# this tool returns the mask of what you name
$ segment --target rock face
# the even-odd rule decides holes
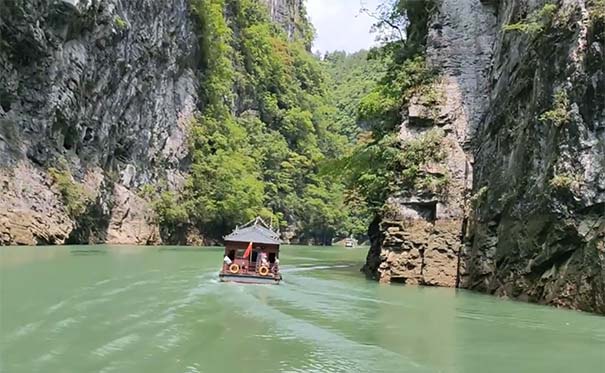
[[[144,200],[122,185],[116,184],[113,191],[114,201],[114,205],[108,227],[105,242],[109,244],[122,244],[126,243],[135,244],[155,244],[161,242],[159,228],[155,222],[155,215],[153,211]]]
[[[605,313],[605,71],[603,18],[596,17],[595,1],[561,1],[552,16],[542,16],[543,30],[535,33],[504,31],[503,25],[525,21],[527,17],[543,11],[544,3],[524,0],[480,1],[459,1],[441,0],[430,22],[427,43],[427,60],[441,72],[437,87],[444,97],[436,107],[426,107],[421,97],[414,98],[407,107],[400,133],[402,139],[419,137],[430,127],[438,126],[445,130],[443,145],[449,155],[441,164],[452,178],[444,196],[437,198],[403,191],[392,196],[387,203],[389,212],[370,226],[372,243],[365,269],[369,275],[385,282],[393,281],[445,286],[459,286],[504,296],[596,312]]]
[[[102,242],[129,244],[160,243],[158,227],[148,202],[137,196],[145,184],[162,184],[163,188],[178,190],[183,185],[188,169],[187,126],[190,118],[199,107],[198,94],[203,75],[198,66],[198,26],[190,13],[190,0],[44,0],[4,1],[0,13],[0,160],[0,177],[3,192],[0,198],[0,244],[46,244]],[[76,186],[87,187],[87,175],[96,175],[96,185],[88,195],[93,201],[82,216],[70,216],[67,204],[48,173],[50,167],[65,171]],[[301,0],[266,0],[274,18],[292,34],[296,31],[296,22],[302,11]]]
[[[14,174],[13,170],[30,170],[34,188],[41,193],[35,196],[21,195],[16,199],[3,201],[2,212],[11,210],[16,222],[32,214],[29,204],[49,211],[35,217],[42,228],[23,228],[37,238],[22,241],[10,235],[3,243],[61,243],[68,239],[78,221],[69,221],[58,199],[49,195],[49,182],[45,170],[50,167],[68,169],[79,182],[92,167],[101,167],[106,191],[100,194],[87,220],[111,220],[112,228],[119,219],[121,228],[133,224],[139,227],[145,219],[131,218],[137,214],[124,214],[125,190],[132,195],[142,185],[162,179],[176,186],[183,177],[187,148],[185,140],[187,117],[192,114],[197,102],[196,45],[195,26],[189,16],[187,0],[167,1],[138,0],[134,1],[47,1],[5,2],[0,17],[0,118],[0,164],[6,174]],[[110,229],[110,242],[129,243],[154,241],[154,228],[147,222],[148,227],[139,229],[139,235],[120,234],[120,229]],[[3,233],[15,231],[9,224],[2,227]],[[57,219],[66,222],[54,233]],[[104,241],[105,232],[98,237]]]
[[[263,0],[267,5],[272,19],[283,27],[289,36],[291,38],[295,36],[300,26],[300,21],[304,7],[303,0]]]
[[[605,313],[605,91],[604,20],[595,18],[596,9],[587,1],[564,1],[553,17],[551,29],[536,36],[500,31],[495,44],[489,107],[476,137],[474,189],[483,191],[472,212],[461,266],[462,286],[499,295],[596,312]],[[499,25],[516,22],[529,2],[508,0],[501,2],[499,9]]]
[[[452,287],[456,285],[459,253],[462,245],[461,238],[465,217],[465,203],[472,181],[472,155],[469,151],[470,138],[477,128],[486,107],[492,46],[496,33],[496,19],[494,6],[476,1],[443,0],[429,22],[429,31],[427,41],[427,63],[440,74],[430,89],[438,96],[438,104],[427,104],[421,94],[413,98],[406,109],[398,138],[403,142],[424,136],[430,131],[440,129],[444,134],[440,145],[447,156],[438,164],[427,164],[424,171],[429,175],[447,175],[449,181],[445,190],[440,193],[431,193],[424,190],[404,190],[390,197],[387,202],[387,213],[370,227],[370,236],[374,237],[365,269],[366,273],[382,282],[396,281],[405,283]]]
[[[19,162],[14,168],[0,168],[0,244],[8,244],[29,245],[53,243],[64,243],[73,228],[73,223],[65,211],[58,195],[51,188],[51,180],[47,175],[26,162]]]

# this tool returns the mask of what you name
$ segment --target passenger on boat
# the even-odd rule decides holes
[[[228,266],[232,264],[232,260],[228,257],[230,256],[225,255],[224,259],[224,263]]]
[[[268,263],[267,253],[263,251],[263,252],[260,253],[261,263],[261,265],[268,266],[269,262]]]

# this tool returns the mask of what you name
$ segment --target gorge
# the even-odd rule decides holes
[[[309,53],[313,33],[302,0],[156,0],[62,1],[4,0],[0,6],[0,245],[83,243],[138,244],[214,242],[230,226],[259,212],[280,225],[285,241],[330,243],[332,237],[357,234],[370,215],[370,248],[364,270],[369,277],[385,282],[466,288],[502,296],[605,314],[605,3],[601,0],[474,0],[394,1],[391,15],[406,32],[405,40],[388,40],[383,76],[355,91],[355,100],[345,101],[340,92],[349,90],[325,64],[338,64],[337,54],[320,61]],[[334,171],[322,172],[324,162],[349,175],[353,183],[334,182]],[[360,199],[372,206],[350,204]],[[358,161],[371,154],[369,163]]]

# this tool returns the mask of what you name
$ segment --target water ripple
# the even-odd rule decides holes
[[[92,352],[92,354],[101,357],[105,357],[113,353],[123,351],[127,347],[132,344],[138,341],[141,338],[135,334],[131,334],[126,336],[115,339],[98,348]]]

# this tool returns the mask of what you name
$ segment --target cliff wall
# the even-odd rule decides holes
[[[425,165],[425,172],[450,175],[448,186],[440,196],[403,188],[389,198],[385,211],[370,227],[372,243],[365,269],[367,274],[382,281],[447,286],[459,286],[508,297],[605,313],[605,218],[604,189],[605,145],[604,114],[605,96],[603,3],[596,1],[566,1],[552,2],[517,0],[487,1],[457,1],[441,0],[430,20],[426,51],[427,61],[440,72],[430,103],[421,93],[406,105],[399,136],[403,140],[421,138],[426,131],[439,127],[445,134],[440,144],[448,155],[438,164]]]
[[[399,133],[399,140],[404,143],[439,133],[438,145],[444,154],[442,161],[425,163],[422,168],[426,178],[447,177],[447,185],[442,190],[436,191],[425,187],[403,188],[388,199],[386,211],[371,227],[372,244],[365,270],[371,276],[383,282],[395,281],[404,283],[454,287],[457,283],[458,259],[462,244],[461,236],[465,219],[465,203],[472,184],[472,154],[470,150],[470,141],[486,109],[487,95],[489,84],[489,68],[496,31],[496,11],[493,5],[474,1],[443,0],[439,3],[429,21],[426,52],[427,64],[438,73],[430,88],[422,90],[433,97],[429,100],[426,93],[416,93],[404,109],[403,121]]]
[[[156,217],[149,203],[144,197],[145,184],[161,184],[164,190],[178,190],[184,183],[190,162],[187,138],[189,120],[199,107],[198,93],[204,80],[199,63],[199,19],[191,15],[190,0],[29,1],[2,1],[0,15],[0,169],[0,244],[47,244],[100,242],[131,244],[159,243],[161,239]],[[302,11],[300,1],[272,0],[266,2],[275,20],[294,33],[295,23]]]
[[[605,313],[605,114],[604,3],[592,1],[562,1],[551,16],[543,15],[544,30],[536,33],[501,31],[503,25],[516,23],[530,15],[543,13],[547,8],[541,3],[508,0],[499,2],[499,30],[494,48],[491,77],[492,81],[487,112],[475,139],[474,190],[477,196],[471,211],[465,249],[461,262],[461,286],[503,296],[596,312]]]

